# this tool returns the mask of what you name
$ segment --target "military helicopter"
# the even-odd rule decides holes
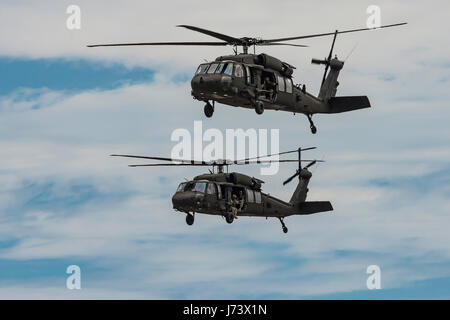
[[[223,216],[230,225],[238,216],[259,217],[277,217],[281,223],[283,232],[287,234],[288,230],[284,222],[285,217],[295,215],[307,215],[321,212],[332,211],[333,207],[329,201],[306,201],[308,190],[308,184],[313,174],[307,169],[323,160],[301,160],[301,152],[314,149],[317,147],[309,147],[268,155],[232,161],[228,160],[202,161],[184,160],[160,157],[114,154],[110,156],[162,161],[164,163],[138,164],[129,165],[130,167],[183,166],[209,166],[214,169],[208,173],[199,175],[192,180],[180,183],[172,199],[173,208],[186,214],[186,221],[187,225],[193,225],[195,213]],[[273,162],[298,162],[298,168],[294,174],[283,182],[284,186],[298,176],[299,182],[289,202],[284,201],[268,194],[262,192],[261,187],[264,181],[241,173],[233,172],[228,174],[228,165],[264,164]],[[262,160],[278,155],[290,154],[291,153],[298,153],[298,160],[283,159],[271,160]],[[302,162],[309,162],[306,166],[302,168]],[[226,166],[227,172],[223,172]]]
[[[202,46],[233,46],[234,54],[217,57],[214,61],[200,64],[191,82],[192,89],[191,93],[194,99],[205,102],[204,112],[207,117],[212,117],[215,107],[215,102],[236,107],[251,108],[255,110],[257,114],[262,114],[265,109],[270,109],[305,114],[309,120],[311,132],[315,134],[317,129],[312,120],[313,114],[321,113],[330,114],[345,112],[371,107],[368,96],[349,96],[335,97],[339,83],[337,79],[344,63],[336,57],[332,58],[335,41],[338,34],[372,30],[405,25],[406,23],[397,24],[385,25],[375,28],[364,28],[309,35],[270,39],[263,39],[248,37],[238,38],[197,27],[188,25],[178,25],[181,27],[208,35],[223,41],[220,42],[154,42],[105,44],[87,45],[91,47],[164,45],[175,46],[183,45]],[[293,83],[293,76],[294,66],[264,53],[256,54],[256,46],[278,46],[307,47],[299,44],[283,43],[286,41],[318,37],[334,36],[329,54],[324,60],[312,59],[311,63],[326,65],[319,93],[317,97],[305,91],[307,86]],[[248,49],[253,46],[254,54],[248,54]],[[242,47],[242,52],[238,54],[238,47]]]

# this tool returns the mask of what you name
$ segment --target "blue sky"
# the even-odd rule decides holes
[[[111,41],[210,40],[201,35],[173,27],[179,23],[194,24],[202,17],[202,26],[235,35],[282,36],[364,26],[368,1],[348,1],[342,8],[333,2],[321,4],[325,22],[320,22],[311,14],[296,18],[297,12],[317,12],[313,1],[300,4],[289,1],[278,4],[288,15],[284,21],[267,23],[274,6],[271,1],[258,1],[259,13],[251,18],[239,11],[224,19],[215,14],[221,2],[210,2],[207,10],[200,1],[189,5],[181,1],[169,4],[180,9],[167,18],[165,2],[157,6],[132,0],[126,8],[104,1],[78,1],[84,18],[79,32],[65,29],[66,4],[56,1],[20,3],[6,1],[0,5],[0,28],[11,31],[0,34],[0,210],[0,298],[87,299],[109,298],[202,299],[218,298],[355,299],[450,299],[450,237],[448,233],[450,205],[448,51],[441,26],[449,3],[441,1],[441,11],[424,16],[425,5],[421,2],[379,1],[385,23],[409,21],[407,28],[337,38],[336,53],[343,58],[358,44],[341,73],[338,95],[369,95],[373,108],[352,113],[317,117],[318,135],[311,136],[306,117],[268,111],[258,118],[253,111],[218,106],[213,118],[205,119],[202,104],[190,97],[190,76],[203,59],[211,60],[232,50],[212,48],[200,49],[135,48],[87,49],[85,44]],[[284,235],[277,220],[241,218],[230,226],[219,217],[197,216],[194,227],[187,226],[182,215],[171,210],[171,196],[180,181],[202,173],[202,169],[127,168],[128,161],[107,156],[113,153],[169,155],[174,143],[169,138],[174,129],[185,128],[192,131],[195,120],[202,120],[204,128],[255,128],[280,129],[280,150],[313,145],[320,147],[309,156],[327,160],[314,168],[309,196],[311,200],[331,200],[335,209],[332,213],[285,219],[290,231]],[[305,41],[309,49],[272,48],[266,52],[297,66],[295,81],[306,84],[309,92],[317,93],[323,70],[310,64],[310,59],[326,55],[331,39]],[[276,176],[265,177],[264,190],[288,201],[295,185],[281,186],[281,181],[293,173],[296,165],[285,165]],[[82,271],[82,291],[65,289],[67,265],[78,264]],[[374,263],[381,267],[382,290],[370,291],[366,289],[366,268]],[[251,167],[247,172],[258,177],[258,168]]]
[[[50,90],[75,92],[77,91],[98,89],[103,90],[117,88],[124,85],[130,85],[138,83],[147,82],[152,80],[152,71],[144,68],[127,68],[120,64],[112,64],[108,66],[99,65],[94,61],[83,60],[43,59],[32,60],[20,58],[17,59],[4,57],[0,59],[0,67],[3,74],[8,76],[0,78],[0,94],[7,95],[19,88],[30,88],[35,89],[46,88]]]

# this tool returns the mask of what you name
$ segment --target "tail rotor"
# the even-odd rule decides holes
[[[314,147],[310,148],[308,148],[302,149],[300,148],[296,151],[298,151],[298,160],[299,166],[295,173],[283,182],[283,185],[285,185],[292,181],[292,180],[298,176],[299,176],[300,179],[305,178],[310,178],[312,174],[309,172],[308,168],[312,167],[314,165],[319,161],[317,160],[313,160],[309,162],[306,166],[302,168],[301,165],[302,160],[301,157],[301,152],[304,151],[314,149],[316,148]],[[319,162],[323,162],[320,159]]]
[[[325,65],[325,69],[322,81],[322,85],[324,84],[326,77],[330,64],[332,57],[333,52],[336,39],[339,32],[337,29],[334,34],[334,35],[328,58],[321,60],[312,58],[311,63],[316,64],[323,64]]]

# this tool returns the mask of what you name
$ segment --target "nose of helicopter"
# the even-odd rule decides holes
[[[229,91],[232,83],[232,77],[224,75],[208,74],[204,74],[202,75],[195,75],[191,81],[191,87],[194,92],[200,94],[207,94],[225,92]]]
[[[199,193],[187,191],[188,192],[178,192],[173,195],[172,199],[173,207],[177,209],[190,210],[200,207],[203,199],[203,195]]]

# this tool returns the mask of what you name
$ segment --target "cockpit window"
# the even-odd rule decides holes
[[[206,182],[197,182],[194,186],[192,190],[193,191],[204,193],[206,189],[206,184],[207,186]]]
[[[186,183],[181,183],[178,188],[177,191],[178,192],[183,192],[185,189]]]
[[[288,78],[285,78],[286,90],[287,93],[292,93],[292,80]]]
[[[224,71],[224,74],[231,75],[232,75],[233,68],[233,64],[232,63],[228,63]]]
[[[220,73],[222,72],[225,65],[225,63],[221,63],[217,69],[216,69],[215,73]]]
[[[206,69],[207,70],[209,65],[207,64],[203,64],[199,66],[196,72],[196,74],[202,74],[206,73]]]
[[[212,63],[207,72],[208,73],[213,73],[215,72],[218,65],[217,63],[213,63],[213,65]]]
[[[207,189],[207,194],[216,194],[216,185],[213,183],[209,183]]]
[[[284,79],[283,77],[278,75],[277,77],[278,81],[278,90],[281,91],[285,91],[285,84]]]
[[[235,76],[238,77],[243,77],[244,75],[243,69],[241,65],[240,64],[236,64],[235,67]]]

